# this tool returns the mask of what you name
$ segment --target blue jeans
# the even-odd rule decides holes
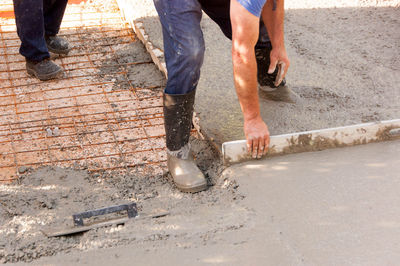
[[[34,61],[42,61],[42,60],[50,57],[45,40],[45,36],[53,36],[58,34],[64,13],[68,0],[13,0],[14,6],[14,10],[18,35],[21,41],[20,53],[29,60]]]
[[[153,0],[159,16],[162,27],[165,57],[168,74],[168,81],[165,89],[165,93],[172,94],[186,94],[196,89],[200,76],[200,69],[203,62],[205,47],[202,30],[201,31],[200,23],[202,16],[202,10],[215,22],[217,23],[226,37],[231,39],[232,35],[230,16],[230,0]],[[266,28],[260,20],[260,33],[258,42],[256,48],[270,47],[270,44]]]

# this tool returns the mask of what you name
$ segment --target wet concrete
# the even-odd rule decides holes
[[[286,1],[286,46],[291,63],[287,79],[288,90],[283,94],[260,91],[261,115],[268,125],[272,135],[356,124],[398,118],[400,111],[400,72],[397,51],[399,47],[397,40],[400,36],[397,29],[399,9],[395,7],[397,1],[385,1],[385,5],[394,7],[377,7],[384,2],[380,1],[347,2],[343,1],[336,2],[334,7],[327,1],[308,2]],[[203,30],[206,44],[206,54],[196,97],[195,111],[200,119],[200,125],[206,136],[213,140],[217,147],[225,141],[243,139],[242,116],[233,84],[231,54],[231,41],[225,38],[219,28],[204,14],[201,26]],[[150,0],[139,0],[145,7],[144,16],[139,14],[137,20],[143,23],[146,34],[155,47],[162,48],[162,36],[156,13],[149,8]],[[294,100],[286,101],[291,91],[295,94]],[[278,97],[285,101],[275,101]],[[375,38],[380,35],[386,38]]]
[[[152,166],[137,166],[124,174],[117,170],[91,173],[81,168],[64,168],[53,166],[45,166],[35,169],[22,166],[19,168],[21,176],[17,181],[9,184],[0,184],[0,217],[2,222],[0,226],[0,263],[29,262],[45,257],[72,251],[88,251],[100,248],[121,247],[129,244],[140,245],[152,242],[157,245],[167,239],[174,238],[182,245],[189,247],[203,244],[217,232],[237,230],[242,227],[248,218],[248,211],[237,205],[242,199],[241,195],[237,194],[235,180],[220,180],[220,175],[224,168],[217,159],[217,155],[208,142],[191,137],[192,150],[197,164],[204,174],[210,187],[205,191],[194,194],[180,192],[173,183],[172,178],[165,173],[156,173]],[[76,228],[71,215],[85,211],[133,202],[137,203],[139,218],[130,220],[123,226],[112,225],[94,229],[87,232],[66,237],[47,237],[48,233]],[[155,219],[143,219],[146,213],[160,212],[160,209],[169,211],[169,215]],[[97,222],[113,218],[108,215],[97,216]],[[126,217],[126,213],[122,212],[117,218]],[[85,219],[84,224],[93,222],[95,220]],[[231,215],[234,210],[235,216]]]
[[[164,231],[170,231],[170,236],[154,240],[140,241],[115,248],[79,252],[63,253],[53,257],[39,259],[34,263],[40,265],[47,264],[68,265],[74,264],[105,265],[125,265],[134,262],[139,265],[323,265],[396,265],[400,259],[400,197],[398,192],[400,188],[399,176],[400,168],[400,141],[394,141],[347,148],[308,153],[290,155],[236,165],[226,170],[222,177],[234,183],[238,193],[242,195],[242,200],[233,205],[222,202],[203,208],[196,208],[197,218],[189,215],[192,234],[186,230],[184,222],[168,219],[159,233],[165,237]],[[217,228],[199,236],[195,232],[208,228]],[[233,226],[218,230],[218,225],[228,222]],[[143,234],[138,234],[136,238],[140,239]]]
[[[31,179],[48,189],[53,189],[51,193],[41,193],[37,184],[29,182],[16,187],[10,186],[1,187],[8,206],[4,213],[7,220],[0,232],[6,236],[1,238],[0,245],[8,255],[2,262],[27,261],[40,257],[31,264],[41,265],[73,265],[78,264],[101,265],[125,265],[135,263],[139,265],[181,264],[264,265],[390,265],[399,262],[399,184],[398,180],[400,143],[396,141],[349,148],[272,158],[234,166],[228,170],[220,178],[207,176],[214,185],[207,191],[192,195],[182,194],[163,176],[118,175],[90,176],[85,172],[55,168],[43,168],[49,173],[35,172],[37,178]],[[301,99],[301,105],[268,101],[269,115],[274,118],[270,124],[273,133],[307,127],[306,121],[315,120],[315,126],[347,122],[339,119],[341,115],[353,120],[352,112],[360,111],[367,115],[376,112],[386,118],[397,113],[397,93],[389,85],[397,79],[388,79],[388,91],[382,94],[384,105],[376,106],[361,106],[371,91],[366,91],[359,104],[354,105],[355,97],[351,98],[352,88],[348,94],[308,84],[304,84],[294,89]],[[37,211],[53,224],[66,216],[68,208],[57,208],[64,204],[80,210],[97,207],[89,204],[119,203],[121,200],[139,200],[143,209],[162,207],[172,211],[170,215],[159,220],[133,222],[125,226],[103,228],[70,238],[48,240],[39,232],[43,220],[35,220],[38,216]],[[198,97],[197,110],[202,121],[210,122],[201,126],[218,141],[241,133],[240,111],[233,88],[228,84],[233,79],[225,80],[219,74],[232,74],[219,66],[225,62],[215,60],[213,66],[221,71],[210,71],[209,76],[205,75],[207,64],[204,69],[200,88],[205,92]],[[73,202],[63,197],[62,191],[54,190],[53,186],[60,188],[63,182],[69,180],[75,195]],[[321,109],[332,105],[332,117],[326,121]],[[207,52],[227,53],[226,47],[220,45],[214,50],[208,45]],[[326,81],[318,78],[312,81],[318,84]],[[206,93],[207,88],[217,88],[215,92]],[[33,199],[26,203],[25,193]],[[207,33],[207,19],[202,25]],[[200,168],[209,169],[209,162]],[[284,120],[297,115],[301,118]],[[210,103],[217,109],[210,110]],[[376,119],[369,116],[360,119]],[[16,197],[10,197],[4,194],[9,193]],[[105,197],[99,202],[96,197]],[[12,213],[16,210],[27,213]],[[371,100],[381,99],[379,95]],[[343,108],[346,102],[350,108]],[[213,77],[207,81],[203,77]],[[391,62],[396,65],[395,57]],[[229,90],[223,91],[225,85]]]

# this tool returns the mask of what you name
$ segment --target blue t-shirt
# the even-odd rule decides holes
[[[252,14],[258,17],[260,17],[262,9],[265,4],[267,0],[238,0],[239,3],[247,10]],[[274,2],[274,8],[275,6],[275,1],[277,0],[273,0]]]

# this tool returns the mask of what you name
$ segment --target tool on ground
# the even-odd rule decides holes
[[[273,136],[270,137],[270,141],[269,150],[266,156],[313,151],[318,151],[332,148],[357,145],[386,140],[400,139],[400,119],[377,122],[361,124],[349,126],[310,131],[288,134]],[[245,161],[252,159],[247,150],[246,140],[233,141],[222,143],[222,153],[224,164],[228,165]]]
[[[125,204],[108,207],[94,210],[91,210],[76,214],[72,215],[74,227],[69,228],[57,229],[41,230],[45,235],[49,237],[55,237],[71,235],[88,231],[95,228],[103,227],[113,225],[117,225],[124,224],[130,220],[130,219],[135,218],[135,220],[149,218],[157,218],[165,216],[170,213],[164,210],[158,210],[154,212],[150,213],[143,213],[138,215],[136,203],[128,203],[130,204]],[[104,220],[85,224],[83,219],[85,219],[108,214],[121,212],[126,210],[127,214],[127,217],[119,218],[111,218]]]
[[[136,203],[132,203],[128,204],[125,204],[108,207],[95,210],[92,210],[76,214],[73,215],[73,219],[75,226],[84,226],[83,219],[86,218],[91,218],[91,217],[114,213],[121,211],[127,211],[127,214],[128,218],[132,218],[136,216],[137,216],[137,210]]]

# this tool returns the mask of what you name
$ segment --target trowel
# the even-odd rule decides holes
[[[165,210],[157,210],[150,213],[142,213],[138,214],[137,210],[136,203],[128,203],[130,204],[125,204],[108,207],[99,209],[86,211],[81,213],[73,214],[72,217],[74,226],[69,228],[49,229],[41,230],[46,236],[51,237],[55,237],[66,236],[84,232],[88,231],[95,228],[103,227],[113,225],[118,225],[126,223],[132,219],[136,220],[150,218],[155,218],[164,217],[170,213]],[[100,220],[98,219],[94,222],[88,223],[84,223],[84,219],[93,218],[97,218],[104,215],[115,213],[121,213],[126,211],[126,217],[116,217]]]
[[[272,136],[270,138],[269,150],[266,156],[270,156],[311,151],[318,151],[332,148],[357,145],[386,140],[400,139],[400,119],[392,120],[378,122],[359,124],[356,125],[308,131]],[[236,140],[222,143],[222,153],[224,165],[228,165],[238,163],[252,159],[247,150],[246,140]]]

